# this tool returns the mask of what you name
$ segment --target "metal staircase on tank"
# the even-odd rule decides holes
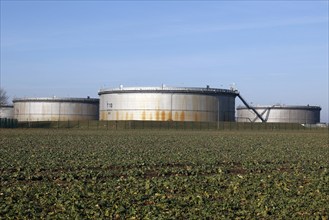
[[[240,94],[239,92],[237,95],[243,103],[247,108],[252,110],[262,122],[266,122],[266,120],[261,116],[267,111],[262,112],[262,114],[259,114],[256,109],[249,105],[245,100]],[[255,120],[254,118],[253,123]]]

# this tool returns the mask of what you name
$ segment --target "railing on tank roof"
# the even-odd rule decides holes
[[[303,105],[291,105],[278,104],[274,105],[253,105],[252,107],[256,109],[288,109],[321,109],[321,106],[317,106]],[[247,109],[247,107],[240,105],[236,108],[239,109]]]
[[[100,89],[99,91],[100,93],[105,92],[109,92],[128,91],[176,91],[195,92],[206,92],[225,93],[231,93],[238,94],[238,91],[236,90],[222,89],[216,88],[212,88],[190,87],[169,87],[165,86],[167,87],[128,87],[112,88]]]
[[[32,101],[32,102],[39,101],[57,101],[74,102],[97,102],[100,100],[97,98],[88,98],[90,97],[84,98],[70,98],[52,97],[44,97],[42,98],[15,98],[14,97],[13,102]]]

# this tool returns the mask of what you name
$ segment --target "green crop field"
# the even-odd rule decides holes
[[[0,219],[160,219],[329,219],[329,158],[328,131],[246,131],[140,130],[117,130],[33,129],[0,129]]]

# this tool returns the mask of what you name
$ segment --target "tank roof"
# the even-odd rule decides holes
[[[258,109],[290,109],[307,110],[321,110],[321,107],[319,106],[301,105],[283,105],[280,104],[276,105],[260,105],[252,106],[253,108]],[[241,106],[241,105],[237,107],[237,110],[248,109],[246,106]]]
[[[89,103],[99,103],[99,99],[97,98],[70,98],[52,97],[47,97],[43,98],[17,98],[13,99],[13,103],[18,102],[72,102]]]
[[[164,87],[125,87],[109,89],[100,89],[98,94],[100,95],[104,94],[121,93],[181,93],[202,94],[225,94],[237,96],[240,93],[236,90],[225,89],[215,88],[205,87],[207,88],[195,87],[168,87],[162,86]]]

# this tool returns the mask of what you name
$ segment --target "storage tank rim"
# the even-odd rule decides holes
[[[183,87],[164,87],[166,88],[158,87],[126,87],[128,88],[118,89],[101,89],[98,94],[100,95],[107,94],[128,93],[179,93],[190,94],[211,95],[231,95],[236,96],[239,94],[238,91],[234,90],[211,88]]]
[[[97,98],[15,98],[17,99],[13,99],[13,103],[20,102],[70,102],[74,103],[74,102],[90,104],[95,103],[99,103],[99,99]]]
[[[277,106],[273,106],[267,105],[269,106],[251,106],[255,109],[283,109],[283,110],[287,109],[304,110],[321,110],[321,107],[319,106],[292,106],[294,105],[288,106],[290,105],[285,106],[281,106],[275,105]],[[243,106],[239,106],[238,105],[237,110],[241,110],[248,109],[247,107]]]

